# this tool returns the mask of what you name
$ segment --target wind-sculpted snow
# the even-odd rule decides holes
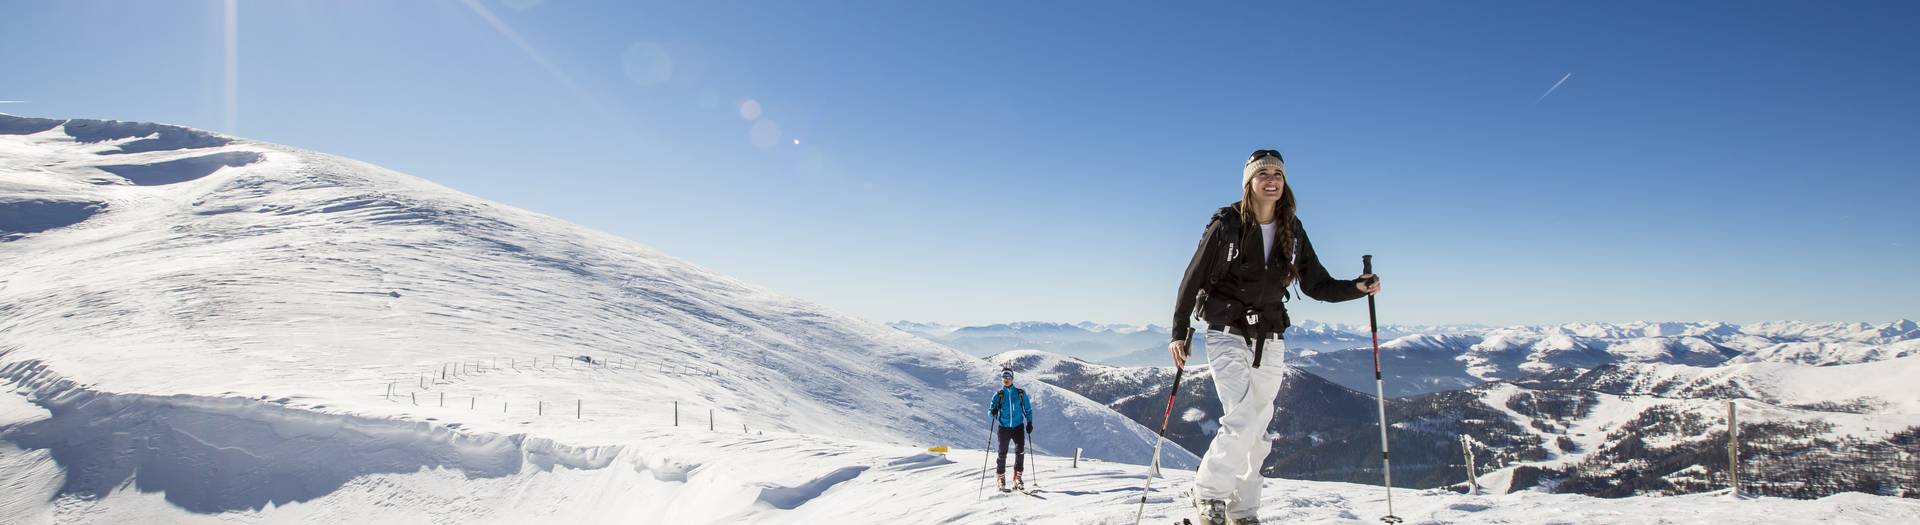
[[[161,493],[169,503],[191,512],[210,513],[260,509],[315,499],[329,494],[355,479],[377,474],[404,474],[426,469],[457,471],[470,478],[495,478],[519,473],[524,469],[604,469],[621,447],[571,447],[523,435],[470,434],[423,422],[363,418],[291,409],[275,402],[244,398],[100,393],[52,376],[40,362],[13,362],[0,372],[50,413],[50,417],[0,428],[0,440],[24,451],[44,450],[66,476],[54,496],[97,501],[128,485],[142,493]]]
[[[211,174],[223,168],[243,166],[261,160],[263,155],[255,152],[233,151],[147,164],[103,165],[98,168],[121,177],[131,184],[144,186],[173,184],[195,180]]]
[[[11,198],[0,198],[0,241],[14,240],[30,234],[77,224],[106,209],[105,202],[77,199],[47,198],[20,196]]]
[[[72,119],[64,122],[62,126],[68,136],[79,143],[97,143],[135,139],[117,144],[113,149],[95,152],[103,155],[137,153],[168,150],[210,148],[224,146],[230,143],[231,139],[203,131],[178,126],[149,123]],[[8,126],[30,131],[45,120],[36,118],[34,123],[24,123]],[[0,118],[14,118],[8,115]]]

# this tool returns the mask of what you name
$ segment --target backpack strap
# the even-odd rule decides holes
[[[1213,267],[1208,269],[1207,279],[1202,291],[1218,283],[1225,273],[1226,268],[1241,256],[1237,245],[1240,240],[1242,223],[1239,212],[1232,206],[1226,206],[1218,209],[1211,219],[1209,229],[1216,223],[1220,227],[1213,240],[1214,246],[1210,248],[1223,257]]]

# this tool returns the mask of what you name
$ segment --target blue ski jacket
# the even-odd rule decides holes
[[[1018,428],[1032,423],[1031,405],[1024,390],[1011,386],[1007,386],[997,391],[990,406],[989,412],[1002,428]]]

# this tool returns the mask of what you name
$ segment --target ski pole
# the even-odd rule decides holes
[[[1169,393],[1167,405],[1163,415],[1163,423],[1158,433],[1158,437],[1153,449],[1151,465],[1148,472],[1134,523],[1138,525],[1144,516],[1144,510],[1151,488],[1151,480],[1158,471],[1160,460],[1160,452],[1165,439],[1165,434],[1170,420],[1170,416],[1178,391],[1184,367],[1176,368],[1174,381]],[[1187,340],[1191,342],[1192,329],[1188,329]]]
[[[993,450],[993,438],[995,422],[990,419],[989,424],[989,430],[987,442],[983,448],[983,465],[980,478],[978,499],[984,499],[984,484],[986,477],[987,469]]]
[[[1027,437],[1029,448],[1027,451],[1028,459],[1028,464],[1032,467],[1034,475],[1033,478],[1033,486],[1037,490],[1040,485],[1038,481],[1038,473],[1039,467],[1037,461],[1037,456],[1031,449],[1032,446],[1036,445],[1036,441],[1030,433]]]
[[[1394,514],[1392,504],[1390,455],[1388,445],[1386,419],[1384,408],[1384,390],[1378,338],[1377,318],[1374,295],[1368,294],[1369,327],[1371,332],[1376,379],[1376,394],[1379,418],[1384,480],[1386,490],[1387,514],[1380,519],[1384,522],[1394,524],[1401,523],[1402,519]],[[1372,274],[1371,265],[1371,255],[1363,255],[1363,274]]]

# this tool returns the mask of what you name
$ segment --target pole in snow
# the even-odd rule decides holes
[[[1165,440],[1165,435],[1170,419],[1171,411],[1174,406],[1182,376],[1183,368],[1176,368],[1175,376],[1163,416],[1163,423],[1158,433],[1158,438],[1153,449],[1151,466],[1148,472],[1134,523],[1138,525],[1144,515],[1144,510],[1151,488],[1151,479],[1159,473],[1160,451]],[[1191,341],[1192,330],[1188,329],[1187,340]]]
[[[1728,442],[1727,446],[1729,459],[1729,466],[1731,493],[1736,498],[1740,496],[1738,444],[1739,427],[1738,427],[1735,401],[1729,399],[1728,404]]]
[[[1478,494],[1479,490],[1477,483],[1477,476],[1474,456],[1470,444],[1470,438],[1463,434],[1460,439],[1463,452],[1463,457],[1466,467],[1468,487],[1468,495],[1474,495]]]
[[[1394,515],[1392,503],[1390,455],[1387,436],[1386,416],[1384,410],[1384,390],[1379,348],[1377,320],[1374,296],[1368,295],[1369,326],[1371,334],[1376,377],[1376,394],[1380,427],[1384,482],[1387,493],[1387,515],[1380,518],[1383,522],[1393,524],[1401,523],[1402,519]],[[1363,255],[1363,274],[1371,274],[1371,255]]]
[[[986,477],[987,467],[993,451],[993,438],[995,423],[990,418],[987,442],[983,448],[983,465],[980,478],[978,499],[984,499],[984,484]]]
[[[1027,446],[1023,449],[1026,454],[1028,459],[1027,463],[1032,467],[1033,479],[1033,485],[1037,490],[1040,486],[1038,475],[1039,467],[1037,461],[1037,456],[1032,449],[1035,444],[1032,434],[1027,434]]]

